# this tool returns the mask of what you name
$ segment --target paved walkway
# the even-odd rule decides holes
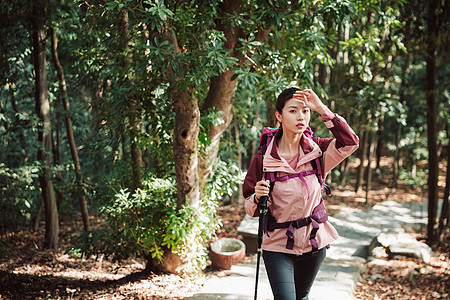
[[[331,245],[326,258],[320,270],[310,294],[310,300],[320,300],[325,299],[342,300],[355,299],[353,295],[355,285],[364,269],[364,265],[367,255],[367,248],[375,237],[385,229],[396,230],[410,229],[426,225],[426,211],[421,203],[407,204],[401,204],[391,201],[386,201],[368,210],[343,209],[328,219],[340,234],[340,238]],[[202,289],[193,296],[185,299],[205,300],[210,299],[236,299],[240,300],[253,299],[255,288],[256,258],[252,261],[232,266],[231,270],[224,271],[222,276],[215,276],[206,281]],[[262,259],[261,258],[258,296],[259,300],[273,299]],[[247,218],[247,221],[255,223],[254,227],[258,228],[258,220]]]

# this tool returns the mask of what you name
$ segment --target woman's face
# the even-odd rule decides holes
[[[286,102],[282,110],[281,115],[277,110],[276,115],[277,120],[282,124],[283,132],[288,132],[296,134],[302,134],[306,129],[309,125],[311,115],[310,114],[310,109],[305,106],[304,102],[297,99],[292,98]]]

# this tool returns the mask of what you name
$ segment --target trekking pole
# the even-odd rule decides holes
[[[262,252],[261,247],[263,238],[264,226],[264,220],[267,209],[267,204],[268,196],[262,196],[259,200],[259,225],[258,230],[257,251],[257,263],[256,274],[255,289],[254,300],[258,299],[257,298],[258,279],[259,277],[259,267],[261,254]]]

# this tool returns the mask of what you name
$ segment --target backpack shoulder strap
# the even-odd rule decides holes
[[[279,129],[275,128],[268,127],[264,127],[263,130],[262,134],[260,136],[259,142],[258,149],[260,149],[263,155],[264,156],[267,149],[272,139]]]
[[[263,156],[264,157],[268,147],[274,136],[275,136],[279,129],[278,128],[264,127],[262,133],[260,137],[258,149],[260,149]],[[270,181],[270,188],[269,195],[272,191],[275,183],[274,181]]]
[[[317,158],[312,161],[311,162],[312,165],[314,170],[317,170],[317,174],[316,174],[319,181],[327,196],[331,196],[331,191],[330,187],[326,184],[324,179],[325,175],[323,171],[324,170],[323,165],[323,153],[321,156]],[[312,140],[317,144],[319,144],[318,142],[318,138],[313,136],[311,136]]]

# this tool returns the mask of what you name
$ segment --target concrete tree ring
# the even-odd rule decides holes
[[[245,248],[245,244],[241,241],[237,239],[231,238],[222,238],[212,243],[210,249],[210,258],[212,262],[212,267],[218,269],[222,269],[229,270],[232,265],[242,262],[244,260],[246,253]]]

